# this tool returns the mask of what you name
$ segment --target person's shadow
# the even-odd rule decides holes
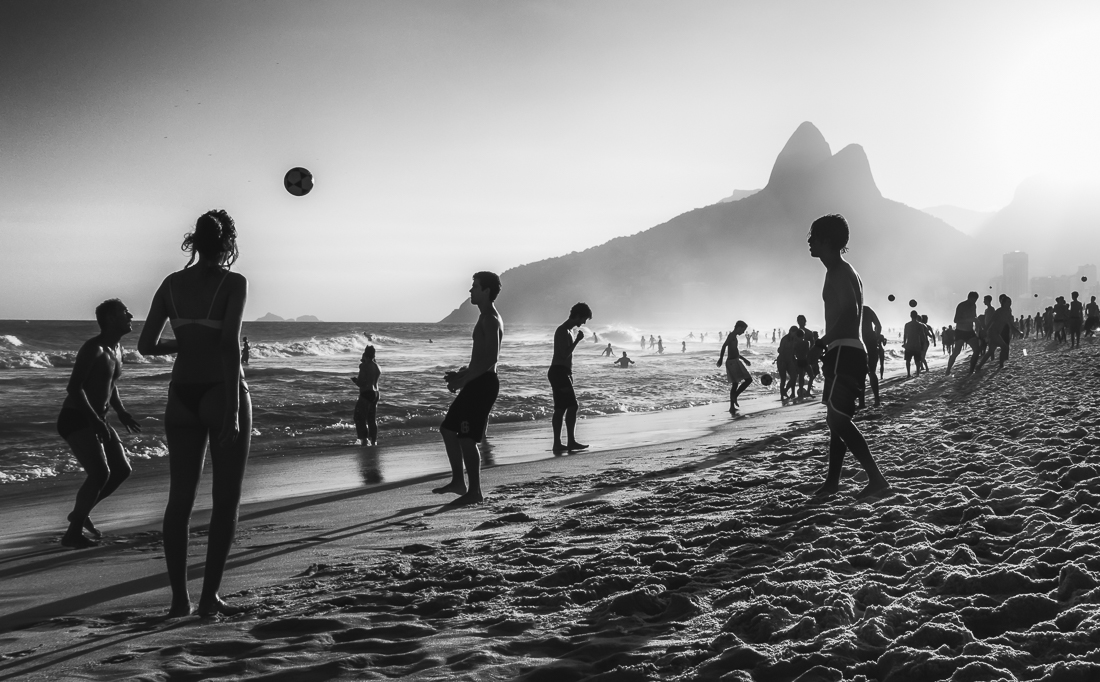
[[[380,460],[380,447],[376,445],[367,447],[361,448],[359,452],[358,462],[361,476],[364,483],[369,485],[378,484],[384,482]]]

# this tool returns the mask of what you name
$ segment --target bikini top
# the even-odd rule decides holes
[[[171,328],[175,330],[183,326],[191,324],[195,324],[213,329],[221,330],[223,327],[223,321],[210,318],[219,291],[221,286],[228,274],[227,270],[219,282],[212,298],[207,317],[203,319],[179,317],[172,291],[171,281],[169,279],[168,290],[173,313],[177,316],[170,320]]]

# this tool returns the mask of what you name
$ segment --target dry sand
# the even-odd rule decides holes
[[[0,564],[7,601],[12,579],[37,572],[86,578],[87,588],[62,615],[0,634],[0,679],[322,679],[737,680],[1100,680],[1100,543],[1095,523],[1100,517],[1100,354],[1094,344],[1072,351],[1031,342],[1003,369],[945,379],[940,371],[888,387],[881,408],[865,410],[858,420],[894,490],[871,503],[855,503],[864,477],[850,457],[841,495],[822,501],[807,496],[824,476],[826,435],[819,406],[803,405],[774,416],[749,417],[696,440],[492,469],[492,498],[480,508],[444,511],[422,483],[373,492],[354,490],[255,505],[245,511],[227,582],[242,591],[227,596],[247,611],[231,618],[163,620],[159,545],[155,531],[138,531],[84,554],[53,549]]]

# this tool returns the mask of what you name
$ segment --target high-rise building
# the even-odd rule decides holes
[[[1028,257],[1027,253],[1019,251],[1003,254],[1002,286],[1003,292],[1016,301],[1021,301],[1030,296],[1030,284],[1028,266]]]

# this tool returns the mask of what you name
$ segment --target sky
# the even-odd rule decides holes
[[[836,151],[851,142],[863,145],[883,196],[920,208],[945,204],[989,212],[1008,205],[1019,182],[1042,173],[1075,182],[1096,182],[1100,155],[1100,40],[1100,2],[880,2],[414,1],[22,2],[0,1],[0,319],[91,319],[97,302],[118,295],[140,319],[161,279],[187,262],[179,243],[201,212],[224,207],[237,221],[241,258],[234,267],[251,282],[246,317],[314,315],[328,321],[436,321],[460,304],[475,270],[497,271],[586,248],[644,230],[739,190],[763,187],[779,150],[802,121],[813,121]],[[303,198],[282,189],[283,173],[298,165],[314,172],[316,189]]]

